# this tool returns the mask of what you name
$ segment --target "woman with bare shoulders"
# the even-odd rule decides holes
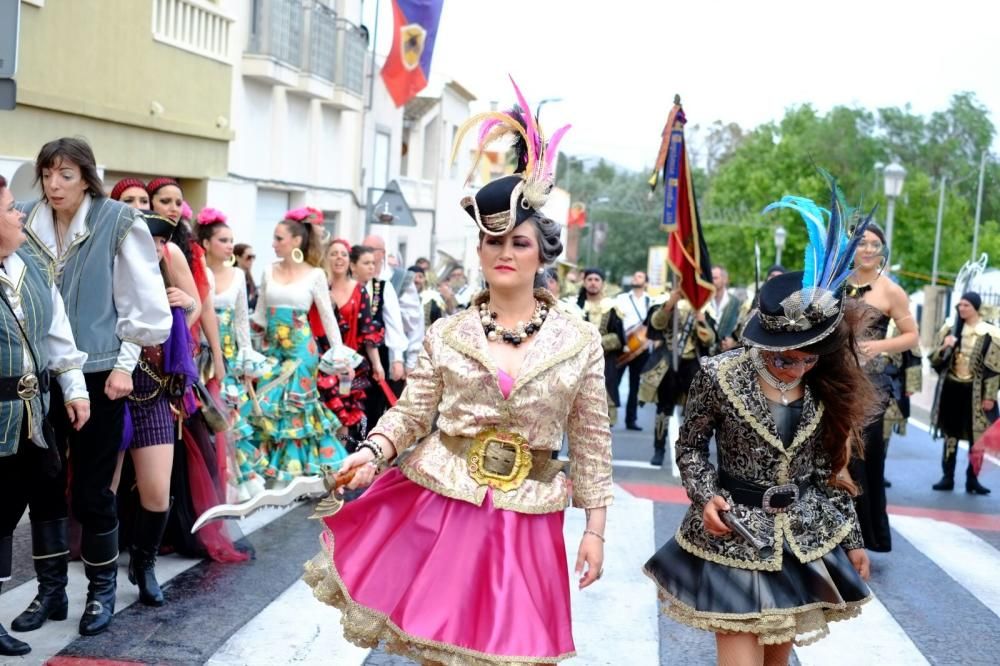
[[[901,287],[883,274],[889,255],[883,231],[874,223],[869,225],[854,254],[854,269],[845,287],[847,297],[860,301],[869,315],[868,325],[859,337],[860,359],[881,400],[876,418],[864,428],[864,457],[855,456],[850,467],[852,477],[859,484],[861,492],[855,501],[866,549],[888,553],[891,549],[891,534],[887,512],[884,474],[888,438],[884,431],[885,414],[892,400],[901,400],[905,388],[899,379],[901,369],[892,360],[892,355],[908,351],[918,344],[918,328],[910,312],[908,297]],[[895,325],[899,335],[886,337],[891,323]]]

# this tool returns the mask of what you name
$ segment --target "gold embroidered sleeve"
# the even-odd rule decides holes
[[[840,544],[845,550],[864,548],[864,542],[853,499],[849,493],[844,489],[831,486],[828,481],[831,473],[831,463],[822,446],[818,444],[813,477],[813,483],[829,497],[831,503],[851,526],[850,531]]]
[[[669,308],[664,305],[659,308],[651,315],[650,320],[652,327],[660,331],[665,331],[670,325],[673,308]]]
[[[377,425],[371,430],[371,434],[379,434],[389,439],[399,454],[417,440],[429,434],[435,421],[443,390],[442,374],[435,361],[433,353],[433,340],[435,336],[430,331],[425,338],[415,369],[408,375],[406,386],[396,405],[387,411],[379,420]]]
[[[984,360],[984,367],[988,374],[1000,374],[1000,338],[991,336],[988,345]]]
[[[715,432],[719,410],[722,406],[716,394],[714,377],[711,372],[703,369],[696,374],[689,391],[685,418],[681,426],[676,446],[677,463],[680,471],[682,482],[692,503],[700,508],[719,493],[718,478],[716,470],[709,461],[709,442]]]
[[[604,353],[595,333],[592,341],[587,347],[588,360],[568,417],[567,430],[572,481],[573,505],[582,508],[595,508],[611,505],[613,498],[612,467],[611,462],[611,436],[605,390],[604,365]]]
[[[929,360],[932,366],[938,362],[944,352],[943,344],[945,339],[951,332],[949,327],[945,324],[940,330],[937,336],[933,350],[929,356]]]

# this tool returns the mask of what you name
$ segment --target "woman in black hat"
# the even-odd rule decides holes
[[[842,288],[853,247],[842,248],[841,218],[835,200],[828,231],[830,242],[820,244],[827,231],[817,207],[819,226],[811,228],[805,271],[781,274],[762,285],[758,307],[741,335],[747,347],[706,359],[691,388],[687,414],[677,444],[677,462],[692,505],[675,536],[646,563],[645,570],[658,586],[665,613],[682,623],[716,633],[719,663],[785,664],[794,642],[801,645],[826,636],[829,622],[854,616],[871,596],[865,584],[870,568],[851,498],[856,488],[845,471],[851,448],[857,444],[875,393],[856,358],[854,333],[861,317],[857,305],[843,298]],[[709,462],[709,442],[714,435],[717,444],[719,469]]]
[[[479,258],[489,288],[476,296],[470,308],[435,323],[427,332],[419,360],[398,403],[384,415],[342,468],[354,470],[353,486],[376,482],[358,499],[324,520],[323,550],[307,567],[306,579],[318,598],[341,609],[345,637],[360,645],[379,645],[423,663],[481,666],[515,663],[554,663],[573,656],[568,570],[563,533],[564,510],[570,502],[587,511],[587,526],[581,535],[575,568],[580,588],[601,578],[606,507],[612,500],[611,455],[603,371],[604,355],[596,328],[558,307],[551,293],[540,287],[545,264],[551,264],[562,251],[559,225],[539,212],[551,186],[548,153],[554,165],[555,146],[510,117],[498,113],[505,130],[528,136],[528,159],[520,173],[496,179],[461,203],[480,229]],[[560,450],[564,435],[568,437],[573,484],[550,453]],[[413,447],[399,465],[381,473],[386,462]]]

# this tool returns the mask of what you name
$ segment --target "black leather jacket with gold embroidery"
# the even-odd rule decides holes
[[[707,560],[745,569],[780,570],[786,546],[801,562],[814,561],[840,544],[847,550],[864,546],[852,499],[847,492],[827,485],[832,465],[821,444],[824,404],[816,402],[806,386],[801,419],[791,444],[786,448],[781,441],[749,355],[741,348],[702,361],[702,366],[691,387],[685,421],[681,427],[676,453],[683,483],[692,504],[676,534],[677,542],[686,550]],[[719,486],[717,469],[709,462],[709,441],[715,435],[720,465],[728,474],[764,487],[788,483],[810,482],[797,502],[784,513],[768,514],[763,508],[736,506],[728,492]],[[733,533],[716,538],[703,529],[703,507],[714,495],[723,495],[755,537],[772,545],[764,557],[743,538]]]

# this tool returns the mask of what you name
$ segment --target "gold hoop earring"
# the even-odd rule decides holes
[[[227,261],[227,265],[231,267],[235,266],[237,262],[236,257],[235,255],[231,255]]]
[[[291,253],[291,258],[293,262],[299,264],[303,263],[305,258],[303,253],[300,248],[294,248]]]

